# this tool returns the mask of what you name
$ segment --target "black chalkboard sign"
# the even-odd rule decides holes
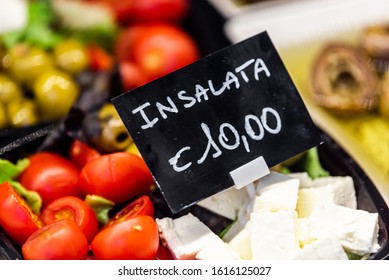
[[[170,208],[175,213],[197,202],[236,184],[229,173],[262,156],[269,168],[323,142],[320,133],[312,121],[300,96],[267,33],[263,32],[255,36],[221,50],[185,67],[136,89],[112,99],[114,105],[150,169]]]

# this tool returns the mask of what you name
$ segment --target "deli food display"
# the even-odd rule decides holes
[[[209,52],[201,49],[204,43],[195,39],[196,30],[185,20],[194,16],[192,2],[183,0],[153,1],[158,9],[142,11],[142,4],[123,8],[119,1],[78,1],[53,0],[27,2],[28,25],[21,29],[3,34],[0,85],[0,99],[4,109],[2,128],[6,139],[0,146],[0,259],[73,259],[82,260],[99,259],[160,260],[172,259],[223,260],[325,260],[384,259],[389,255],[388,233],[389,225],[389,210],[379,190],[356,161],[324,131],[319,130],[323,143],[270,168],[269,174],[239,189],[231,187],[206,198],[176,213],[172,212],[146,163],[111,102],[112,98],[150,82],[196,61]],[[385,80],[385,75],[371,67],[371,60],[361,61],[359,51],[348,45],[333,45],[329,55],[324,51],[318,58],[311,85],[317,89],[314,94],[321,106],[337,114],[353,113],[386,114],[379,92],[369,90],[379,87],[379,79]],[[23,103],[27,101],[32,105],[22,113],[14,114],[13,102]],[[384,68],[386,64],[375,56],[373,64]],[[354,101],[345,101],[351,87]],[[78,9],[84,11],[86,16],[73,17]],[[38,29],[43,37],[35,37],[33,27]]]
[[[2,258],[19,259],[200,259],[205,260],[230,259],[382,259],[388,256],[388,208],[374,185],[340,147],[327,136],[323,135],[326,143],[318,149],[313,149],[273,168],[270,174],[240,190],[230,188],[206,199],[185,210],[173,215],[158,189],[154,186],[152,176],[140,156],[128,151],[102,154],[95,149],[78,140],[74,140],[66,156],[53,151],[31,152],[29,156],[19,160],[14,164],[5,158],[1,160],[2,170],[6,171],[2,176],[0,213]],[[4,155],[4,157],[24,153],[23,149],[19,148]],[[35,142],[41,143],[43,139],[37,138]],[[72,246],[68,246],[68,240],[72,240]]]

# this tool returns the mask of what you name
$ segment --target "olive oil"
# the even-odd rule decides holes
[[[281,56],[295,84],[315,123],[343,147],[350,155],[359,164],[381,192],[387,202],[389,201],[389,122],[383,118],[376,112],[366,113],[362,115],[354,116],[338,116],[321,107],[314,103],[311,94],[310,81],[310,77],[313,61],[325,44],[332,42],[347,42],[353,44],[358,44],[358,33],[354,33],[321,40],[322,41],[308,42],[301,45],[292,47],[287,49],[279,50]]]

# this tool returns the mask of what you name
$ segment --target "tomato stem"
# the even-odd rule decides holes
[[[100,225],[103,225],[107,223],[109,219],[109,211],[114,207],[115,203],[112,201],[105,198],[101,196],[95,195],[86,195],[85,200],[86,203],[91,206],[94,211],[95,212]]]
[[[40,196],[37,192],[28,190],[15,180],[25,169],[29,166],[30,162],[28,158],[19,159],[15,165],[12,162],[5,159],[0,159],[0,183],[5,181],[9,182],[18,194],[25,200],[32,210],[34,212],[39,216],[42,205],[42,200]]]
[[[16,192],[20,194],[30,207],[32,211],[38,215],[40,214],[40,212],[42,205],[42,201],[41,197],[37,192],[28,190],[25,188],[18,182],[10,180],[9,182]]]

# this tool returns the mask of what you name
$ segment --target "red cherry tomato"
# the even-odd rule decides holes
[[[94,211],[87,203],[80,199],[76,197],[70,196],[65,196],[57,199],[53,201],[44,208],[40,216],[41,220],[46,224],[50,224],[62,219],[70,219],[74,221],[81,229],[87,238],[89,242],[92,241],[93,237],[97,234],[99,225],[97,218]]]
[[[115,56],[118,60],[120,62],[128,61],[132,61],[133,59],[133,55],[132,51],[134,43],[142,34],[147,28],[148,28],[149,24],[135,24],[122,30],[118,35],[116,39],[114,48]]]
[[[101,154],[95,149],[94,149],[87,144],[77,139],[74,139],[70,147],[69,152],[69,156],[72,162],[80,169],[88,162],[96,158],[100,157]]]
[[[156,258],[156,260],[174,260],[174,259],[171,253],[167,247],[166,247],[160,242],[157,253]]]
[[[91,44],[87,46],[87,50],[89,59],[90,68],[95,71],[108,71],[112,69],[114,64],[114,60],[113,56],[97,44]]]
[[[151,260],[155,259],[159,244],[158,226],[152,217],[148,216],[137,216],[132,218],[112,225],[101,230],[92,241],[91,245],[91,249],[96,259],[121,259],[144,260]]]
[[[133,201],[123,208],[107,222],[103,227],[107,227],[119,222],[138,216],[145,215],[147,215],[151,217],[154,217],[154,207],[150,198],[146,195],[142,195]]]
[[[152,176],[144,160],[138,156],[125,152],[117,152],[115,153],[107,154],[89,162],[82,168],[80,175],[80,186],[84,193],[85,194],[93,194],[101,196],[114,202],[119,203],[130,200],[139,195],[145,194],[150,191],[150,189],[154,181]]]
[[[25,201],[13,188],[8,182],[3,182],[5,183],[0,184],[0,225],[4,230],[17,245],[22,245],[30,235],[43,226],[43,224],[40,220],[38,216],[33,212]]]
[[[139,66],[134,63],[128,62],[126,61],[124,62],[119,63],[119,71],[122,84],[123,88],[124,91],[128,91],[145,84],[149,81],[147,76]]]
[[[65,158],[57,154],[50,152],[40,152],[29,157],[30,163],[26,170],[20,175],[20,183],[28,189],[33,190],[39,193],[42,199],[42,205],[44,206],[56,199],[63,196],[76,196],[80,197],[82,194],[79,185],[79,172],[74,164]]]
[[[127,23],[130,21],[178,21],[184,18],[187,14],[189,10],[189,1],[187,0],[116,0],[103,0],[107,3],[114,13],[118,22],[123,23]]]
[[[199,58],[199,52],[196,44],[192,38],[182,29],[175,25],[163,24],[155,24],[147,28],[134,44],[133,53],[134,51],[134,60],[148,75],[150,79],[158,78],[193,62]]]
[[[29,260],[79,260],[86,259],[88,252],[88,241],[81,229],[70,219],[63,219],[43,227],[30,236],[22,246],[22,252],[24,259]]]
[[[164,23],[151,23],[149,24],[141,24],[128,27],[119,38],[116,45],[116,52],[120,60],[129,60],[138,65],[147,76],[149,81],[160,77],[189,64],[199,59],[199,51],[197,45],[187,32],[175,25]]]

